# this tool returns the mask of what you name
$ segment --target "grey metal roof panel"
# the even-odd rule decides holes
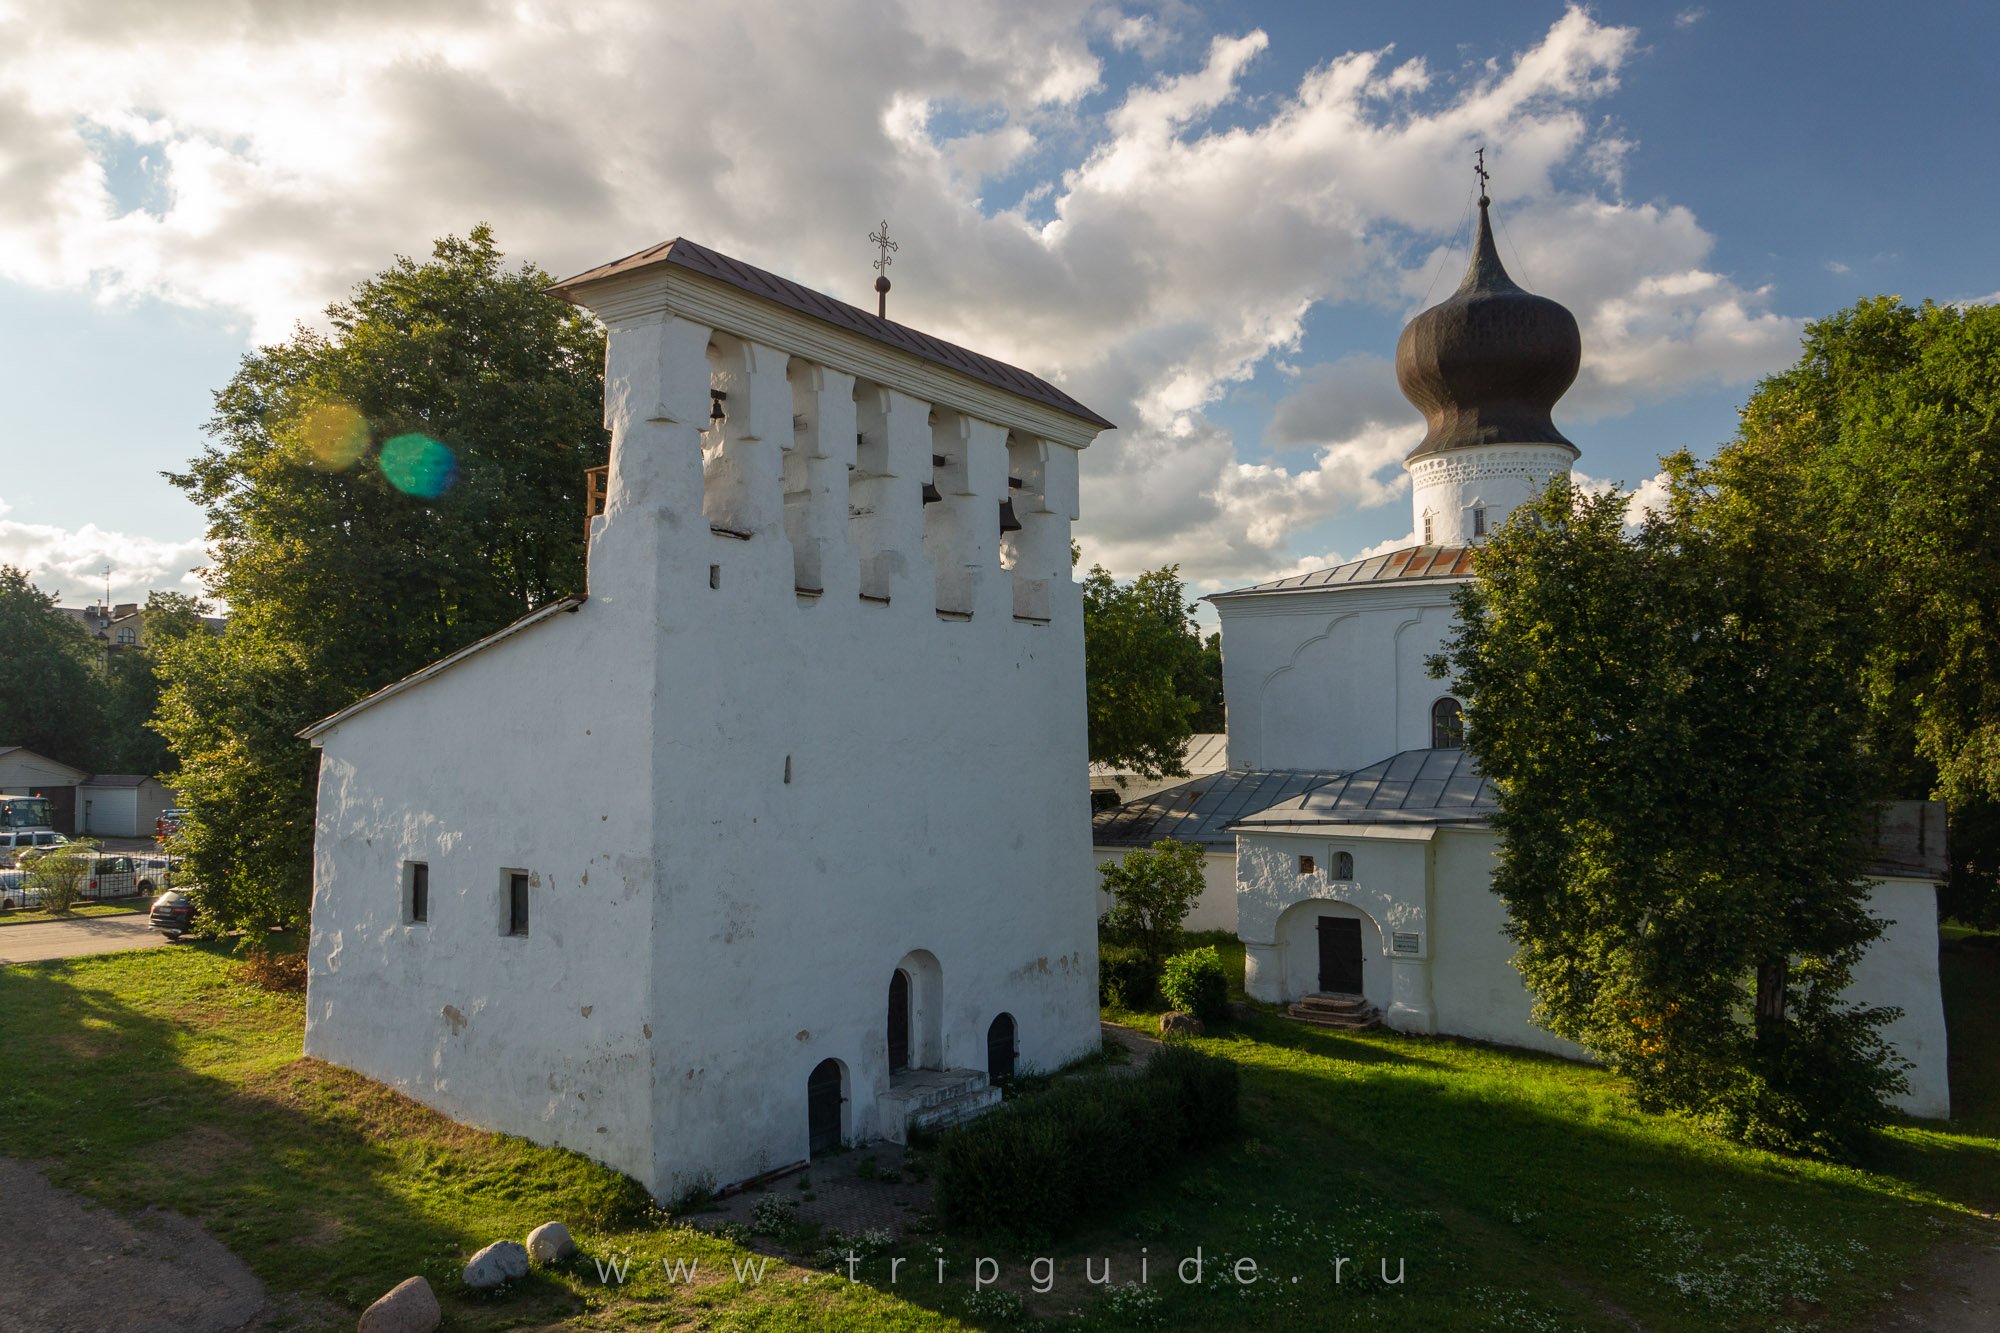
[[[1202,777],[1111,810],[1100,812],[1093,817],[1093,844],[1099,847],[1147,846],[1167,837],[1219,850],[1234,850],[1235,838],[1227,827],[1242,815],[1255,813],[1287,798],[1302,795],[1339,778],[1338,772],[1236,770]]]
[[[1475,823],[1498,811],[1496,793],[1480,774],[1470,753],[1463,750],[1418,750],[1403,752],[1298,796],[1237,819],[1236,825],[1246,831],[1266,828],[1353,823]]]
[[[824,322],[890,346],[1109,430],[1113,424],[1044,380],[1024,370],[878,316],[770,272],[682,238],[675,238],[552,284],[548,291],[573,302],[575,289],[584,284],[668,263],[710,277]]]

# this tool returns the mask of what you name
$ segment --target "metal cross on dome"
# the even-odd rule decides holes
[[[889,227],[885,218],[878,233],[871,233],[868,239],[879,247],[879,258],[873,265],[879,273],[874,286],[878,294],[878,316],[886,319],[886,297],[891,285],[885,271],[892,263],[890,255],[900,247],[889,236]]]
[[[1476,151],[1475,174],[1480,183],[1481,204],[1487,202],[1487,184],[1490,178],[1489,174],[1484,165],[1484,156],[1485,150],[1483,146]]]

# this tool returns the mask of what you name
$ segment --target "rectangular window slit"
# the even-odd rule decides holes
[[[409,920],[414,923],[423,923],[428,921],[428,863],[415,862],[410,864]]]
[[[719,580],[720,566],[712,563],[709,567],[708,582],[708,586],[712,589],[719,589]]]
[[[529,932],[529,878],[527,874],[517,872],[509,874],[509,927],[507,933],[511,936],[526,936]]]

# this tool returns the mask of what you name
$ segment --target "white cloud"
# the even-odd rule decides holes
[[[158,590],[205,596],[197,571],[211,562],[204,541],[171,542],[100,529],[92,523],[73,531],[49,525],[16,522],[5,517],[12,507],[0,500],[0,563],[26,570],[29,581],[67,606],[99,601],[104,596],[108,566],[111,602],[144,602],[148,592]]]
[[[1504,251],[1521,281],[1571,305],[1585,330],[1586,366],[1565,411],[1602,416],[1697,385],[1745,382],[1790,360],[1799,325],[1706,264],[1712,242],[1684,208],[1619,200],[1619,170],[1633,148],[1599,112],[1637,47],[1637,34],[1570,8],[1528,49],[1448,74],[1382,50],[1334,55],[1291,87],[1245,95],[1269,41],[1259,30],[1196,34],[1197,12],[1178,3],[1132,12],[1093,0],[742,1],[725,9],[685,0],[368,0],[298,10],[198,0],[165,7],[79,0],[0,11],[0,275],[43,286],[162,298],[248,314],[258,340],[275,339],[396,254],[485,218],[509,250],[566,274],[678,233],[868,304],[868,231],[886,215],[897,235],[896,316],[1047,375],[1124,427],[1085,455],[1085,541],[1121,571],[1178,559],[1198,579],[1260,578],[1294,560],[1292,534],[1356,505],[1387,503],[1405,485],[1395,462],[1419,429],[1414,411],[1397,417],[1378,373],[1345,404],[1325,386],[1342,371],[1309,367],[1272,424],[1281,462],[1252,462],[1206,410],[1265,363],[1296,351],[1315,306],[1356,302],[1413,314],[1438,268],[1463,263],[1463,238],[1436,239],[1462,211],[1470,150],[1497,144]],[[1098,116],[1082,110],[1105,74],[1092,42],[1157,63]],[[1020,204],[982,198],[1000,177],[1020,186]]]
[[[1625,523],[1628,528],[1636,528],[1643,524],[1648,513],[1665,512],[1670,490],[1668,473],[1658,472],[1628,492],[1621,492],[1626,496]],[[1603,495],[1619,489],[1622,483],[1611,480],[1593,477],[1581,472],[1572,472],[1572,482],[1578,489],[1593,495]]]

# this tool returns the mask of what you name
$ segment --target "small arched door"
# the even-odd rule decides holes
[[[812,1070],[808,1080],[809,1152],[814,1156],[840,1148],[842,1136],[842,1075],[839,1063],[831,1058],[823,1061]]]
[[[887,1036],[889,1067],[891,1074],[902,1072],[909,1067],[909,1050],[911,1009],[910,1000],[910,981],[907,972],[899,968],[893,973],[889,991]]]
[[[1016,1026],[1011,1014],[1002,1013],[993,1020],[987,1035],[987,1057],[989,1078],[994,1081],[1013,1077],[1015,1072],[1016,1052]]]

